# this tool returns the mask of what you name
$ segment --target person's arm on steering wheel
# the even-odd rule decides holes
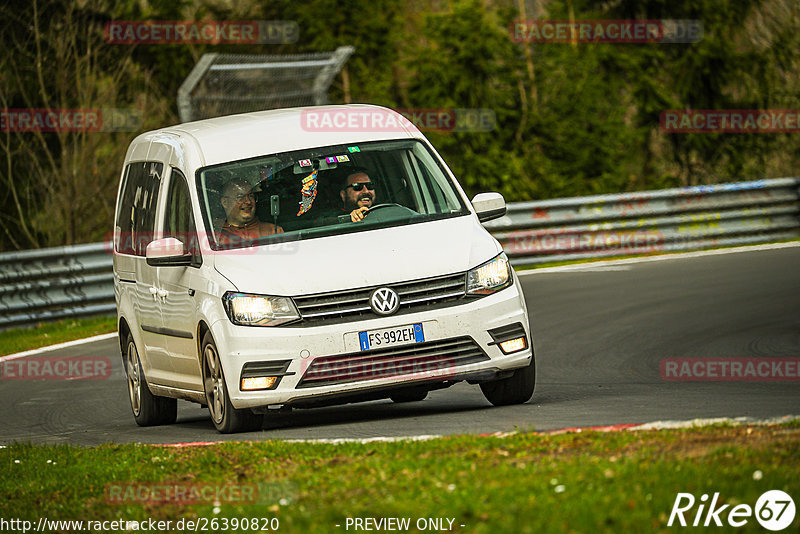
[[[369,209],[366,205],[356,209],[350,212],[350,218],[352,222],[357,222],[362,221]]]

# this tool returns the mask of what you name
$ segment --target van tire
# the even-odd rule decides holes
[[[177,399],[153,395],[149,388],[134,341],[131,333],[127,333],[123,360],[127,382],[130,402],[135,421],[140,426],[151,426],[173,424],[177,419]]]
[[[480,383],[481,389],[486,399],[494,406],[505,406],[525,403],[532,397],[535,386],[535,360],[532,354],[530,364],[525,367],[515,370],[512,376],[503,379]]]
[[[225,434],[260,430],[263,425],[264,415],[256,414],[248,409],[237,409],[232,406],[224,375],[218,351],[210,332],[206,332],[202,341],[202,376],[205,395],[210,415],[215,426],[218,431]]]

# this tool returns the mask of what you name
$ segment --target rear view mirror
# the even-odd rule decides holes
[[[192,255],[186,252],[185,245],[180,240],[171,237],[152,241],[147,245],[145,253],[147,264],[153,266],[188,266],[192,264]]]
[[[496,219],[506,214],[506,204],[502,195],[496,192],[478,193],[471,201],[481,223]]]

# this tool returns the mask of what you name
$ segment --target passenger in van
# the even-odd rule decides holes
[[[256,215],[255,196],[250,185],[246,180],[235,178],[226,183],[223,188],[220,202],[226,214],[226,218],[217,236],[219,244],[231,244],[239,240],[251,240],[270,235],[284,232],[281,227],[268,222],[261,222]]]

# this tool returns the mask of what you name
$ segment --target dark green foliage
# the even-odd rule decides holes
[[[450,0],[426,1],[380,0],[281,0],[244,3],[209,0],[127,0],[123,1],[13,0],[0,8],[0,51],[0,107],[109,107],[137,109],[142,119],[141,131],[177,122],[176,90],[199,58],[205,52],[269,54],[327,51],[346,44],[357,49],[329,91],[331,102],[373,103],[396,108],[488,109],[495,113],[497,125],[493,132],[428,132],[429,137],[471,195],[488,189],[502,192],[508,201],[516,201],[794,175],[799,153],[796,134],[666,134],[659,129],[660,112],[671,109],[798,109],[800,29],[800,7],[791,0],[623,0],[615,3],[602,0]],[[119,168],[127,145],[135,133],[20,134],[0,132],[0,250],[97,241],[110,231]],[[704,25],[704,39],[694,44],[529,44],[512,42],[509,30],[521,4],[527,6],[527,19],[699,19]],[[279,45],[113,45],[103,42],[102,27],[107,20],[293,20],[301,28],[298,43]]]

